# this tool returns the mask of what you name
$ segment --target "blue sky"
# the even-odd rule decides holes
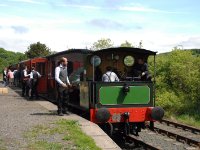
[[[46,44],[48,46],[54,51],[61,51],[70,48],[80,48],[91,47],[92,43],[102,38],[110,38],[116,47],[126,40],[136,45],[142,40],[144,48],[160,52],[170,51],[175,46],[181,45],[184,48],[200,48],[200,13],[199,11],[200,1],[198,0],[136,0],[68,0],[0,0],[0,47],[10,50],[24,52],[30,44],[39,41]]]

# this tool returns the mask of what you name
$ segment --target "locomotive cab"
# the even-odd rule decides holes
[[[111,130],[117,128],[121,130],[126,134],[133,133],[137,135],[143,126],[145,121],[153,121],[162,119],[164,113],[163,109],[159,107],[155,107],[155,72],[153,81],[151,80],[140,80],[139,76],[134,76],[132,72],[134,66],[137,62],[138,59],[142,57],[145,63],[147,63],[148,57],[153,54],[155,63],[155,58],[156,52],[151,51],[143,49],[133,48],[129,48],[121,47],[119,48],[112,48],[95,51],[92,55],[88,55],[86,66],[86,80],[89,81],[86,89],[89,94],[90,118],[91,121],[102,125],[109,124]],[[106,71],[106,66],[111,66],[114,72],[116,73],[120,80],[119,82],[102,82],[102,76]]]

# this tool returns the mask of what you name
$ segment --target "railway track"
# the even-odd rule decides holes
[[[191,138],[189,138],[185,136],[172,132],[171,131],[156,127],[154,127],[154,130],[159,133],[165,135],[169,136],[168,137],[176,139],[176,141],[185,143],[191,146],[195,146],[200,148],[200,142],[199,140],[195,140]]]
[[[200,149],[200,129],[196,128],[186,125],[170,121],[171,120],[162,119],[159,123],[155,123],[154,129],[153,132],[166,136],[179,142],[183,142],[181,143],[186,144],[196,148],[196,149]],[[148,124],[147,127],[149,127]]]
[[[168,137],[176,139],[177,141],[185,143],[189,145],[198,147],[200,150],[200,129],[186,125],[179,123],[174,122],[169,120],[164,119],[159,122],[161,123],[156,123],[154,129],[157,132],[161,134],[167,135]]]
[[[134,145],[135,149],[137,147],[141,147],[146,150],[160,150],[160,148],[155,146],[150,143],[145,142],[139,137],[137,137],[133,135],[130,135],[126,136],[126,141],[130,141],[136,143]]]
[[[174,122],[169,120],[163,119],[159,122],[162,124],[164,123],[165,124],[168,126],[170,126],[170,125],[175,127],[176,128],[182,128],[183,130],[187,130],[192,132],[193,133],[199,133],[200,135],[200,129],[186,125]]]
[[[125,149],[134,149],[157,150],[179,149],[188,150],[200,150],[200,129],[195,128],[193,127],[178,123],[167,120],[162,120],[162,121],[155,123],[154,130],[151,130],[148,128],[139,133],[139,137],[132,135],[125,136],[125,142],[126,144]],[[127,147],[130,146],[129,148]]]

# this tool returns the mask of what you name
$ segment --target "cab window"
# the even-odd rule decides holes
[[[126,56],[125,55],[124,61],[124,65],[128,67],[133,66],[134,62],[134,57],[130,55]]]

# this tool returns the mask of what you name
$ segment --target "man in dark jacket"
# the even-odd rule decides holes
[[[4,68],[3,73],[3,78],[4,86],[7,86],[7,80],[8,82],[7,77],[7,68]]]
[[[69,100],[69,97],[68,88],[72,86],[71,85],[69,81],[68,75],[67,66],[68,63],[67,58],[63,57],[60,60],[60,65],[55,68],[55,78],[57,85],[58,98],[57,96],[58,104],[58,114],[59,116],[63,116],[63,113],[66,113],[67,115],[67,108]]]
[[[27,85],[27,81],[29,80],[29,74],[27,72],[27,66],[24,66],[24,68],[21,72],[21,76],[22,88],[22,97],[24,97],[25,92],[26,94],[26,96],[29,97],[29,89]]]
[[[30,99],[33,99],[34,94],[37,100],[39,98],[38,93],[38,89],[37,91],[38,85],[38,81],[41,76],[40,73],[35,70],[35,67],[32,67],[32,70],[30,74],[30,83],[31,91],[31,95]]]
[[[149,74],[147,62],[146,64],[143,58],[138,58],[137,63],[133,66],[133,70],[132,73],[133,71],[133,76],[136,77],[142,78],[140,79],[143,81],[148,81],[146,80],[150,81],[151,80],[151,76]]]

